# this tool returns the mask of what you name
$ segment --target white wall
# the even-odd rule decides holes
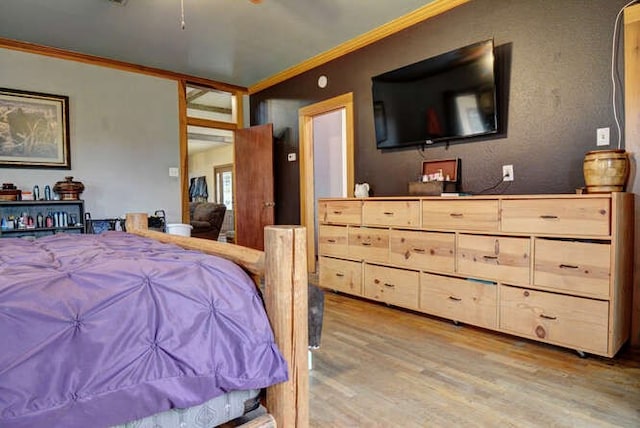
[[[0,168],[0,181],[13,183],[23,190],[29,190],[36,184],[40,186],[41,195],[46,184],[51,185],[69,175],[84,183],[85,190],[81,197],[86,201],[85,209],[95,218],[123,216],[126,212],[153,212],[158,209],[165,209],[169,221],[180,221],[180,179],[168,176],[168,168],[179,166],[178,86],[175,81],[134,73],[0,48],[0,87],[69,96],[71,170],[6,168]]]
[[[345,184],[346,164],[344,144],[344,136],[343,119],[344,109],[334,111],[314,117],[313,122],[314,178],[314,191],[315,199],[326,197],[340,197],[347,196]]]

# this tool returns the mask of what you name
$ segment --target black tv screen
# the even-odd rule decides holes
[[[373,77],[372,84],[374,118],[377,147],[383,149],[445,141],[493,133],[497,132],[496,96],[493,41],[488,40],[458,49]]]

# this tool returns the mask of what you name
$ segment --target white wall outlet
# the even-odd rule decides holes
[[[297,158],[296,153],[288,153],[287,158],[289,162],[293,162],[296,161]]]
[[[513,181],[514,179],[514,172],[513,165],[503,165],[502,169],[503,173],[503,181]]]
[[[610,143],[610,129],[611,128],[608,127],[604,128],[598,128],[597,131],[597,146],[608,146]]]
[[[178,177],[179,175],[179,168],[175,167],[170,167],[169,170],[169,176],[172,177]]]

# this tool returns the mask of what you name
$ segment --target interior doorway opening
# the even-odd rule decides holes
[[[353,196],[354,180],[354,137],[353,114],[353,94],[349,93],[299,109],[300,137],[300,182],[301,222],[307,229],[308,272],[315,272],[317,260],[317,198],[322,197],[346,197]]]
[[[235,133],[242,125],[241,111],[242,107],[242,95],[239,91],[226,88],[212,88],[180,80],[179,93],[181,125],[180,136],[180,174],[182,194],[182,223],[190,223],[191,202],[215,202],[215,182],[214,171],[215,167],[234,163],[234,147]],[[232,218],[233,213],[225,214],[225,222],[229,222],[228,216]]]

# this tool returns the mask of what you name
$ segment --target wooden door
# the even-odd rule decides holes
[[[255,249],[264,250],[264,227],[275,223],[274,207],[273,144],[273,124],[268,124],[236,130],[234,145],[235,185],[235,244],[250,247]]]

